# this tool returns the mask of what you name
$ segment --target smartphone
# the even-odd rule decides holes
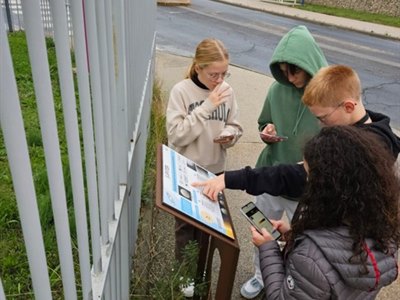
[[[234,137],[234,135],[227,135],[223,136],[219,136],[213,139],[215,140],[212,140],[216,143],[227,142],[231,141]]]
[[[258,208],[253,202],[249,202],[240,209],[240,210],[247,220],[261,233],[261,228],[265,228],[272,236],[275,240],[279,239],[281,235],[276,229],[274,229],[272,224],[268,219]]]
[[[287,140],[288,138],[287,136],[283,136],[273,135],[266,134],[262,132],[260,132],[260,136],[262,140],[264,140],[268,139],[268,141],[271,141],[272,138],[273,140],[279,142]]]

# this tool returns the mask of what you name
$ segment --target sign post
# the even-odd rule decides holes
[[[156,206],[161,209],[186,222],[197,228],[201,232],[199,257],[198,261],[197,272],[202,278],[204,273],[208,283],[211,279],[212,262],[215,249],[218,249],[221,261],[215,295],[214,299],[230,300],[239,256],[240,250],[224,194],[221,194],[217,202],[209,199],[199,190],[191,186],[191,183],[195,181],[203,181],[216,176],[165,145],[160,145],[157,154]],[[207,299],[212,299],[211,290],[209,284]]]

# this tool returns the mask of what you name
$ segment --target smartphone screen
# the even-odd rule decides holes
[[[287,136],[283,136],[273,135],[266,134],[262,132],[260,132],[260,135],[261,139],[266,140],[272,140],[276,142],[281,142],[287,140],[288,138]]]
[[[280,233],[276,230],[274,229],[272,224],[268,219],[258,208],[253,202],[250,202],[244,206],[240,209],[248,221],[261,233],[261,228],[265,228],[272,236],[275,240],[280,238]]]

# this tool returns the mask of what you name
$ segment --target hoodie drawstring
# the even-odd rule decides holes
[[[300,101],[297,113],[296,122],[292,132],[292,133],[295,137],[297,134],[298,127],[302,117],[305,111],[306,108]]]

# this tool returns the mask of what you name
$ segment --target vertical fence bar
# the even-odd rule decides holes
[[[100,69],[100,63],[98,50],[98,41],[96,23],[95,5],[94,0],[85,0],[85,13],[87,40],[89,63],[90,80],[91,86],[94,115],[95,133],[95,140],[97,160],[98,178],[100,210],[100,219],[102,243],[104,246],[109,242],[109,238],[107,212],[107,201],[108,201],[106,165],[103,115],[102,96]]]
[[[134,37],[132,33],[133,31],[133,26],[134,12],[132,8],[133,4],[132,1],[126,0],[125,3],[125,10],[124,15],[125,15],[126,41],[126,47],[125,51],[127,59],[127,65],[126,63],[127,69],[126,73],[127,75],[127,99],[130,99],[127,104],[128,135],[130,139],[133,139],[132,132],[133,134],[134,125],[136,121],[135,118],[135,113],[136,113],[133,109],[134,95],[133,90],[134,73],[132,72],[133,60],[134,53],[133,52],[133,41]]]
[[[9,28],[8,30],[9,32],[13,32],[13,27],[12,22],[10,9],[9,0],[5,0],[5,7],[7,19],[8,28]]]
[[[112,275],[110,270],[108,269],[107,275],[106,282],[103,295],[104,299],[112,299],[111,289],[111,285],[110,276]]]
[[[141,108],[143,99],[142,97],[143,87],[145,72],[144,66],[147,65],[147,60],[146,55],[139,59],[140,56],[144,53],[143,49],[146,49],[147,40],[144,34],[145,31],[142,28],[143,15],[138,13],[139,9],[147,4],[133,1],[132,4],[132,9],[134,13],[135,18],[132,18],[133,25],[132,26],[132,36],[141,36],[141,42],[139,42],[137,38],[132,40],[132,52],[133,50],[132,63],[133,61],[131,68],[137,71],[133,74],[137,76],[135,77],[133,83],[133,97],[135,100],[133,103],[132,111],[136,113],[140,111],[141,113]],[[136,133],[135,144],[137,144],[140,137],[138,128],[142,114],[138,113],[134,125],[136,128],[134,129]]]
[[[11,9],[13,13],[17,15],[17,20],[18,18],[17,24],[18,22],[18,28],[15,28],[14,23],[13,25],[13,29],[18,31],[23,29],[25,27],[22,21],[21,20],[22,13],[21,8],[21,0],[16,0],[12,2],[11,3]]]
[[[57,241],[65,298],[73,300],[77,298],[76,291],[74,270],[68,216],[68,211],[66,203],[66,199],[59,144],[51,84],[49,72],[49,67],[43,29],[41,22],[39,0],[33,1],[22,1],[22,7],[23,13],[26,24],[26,31],[28,43],[28,49],[32,71],[33,78],[38,105],[39,116],[45,154],[46,165],[48,174]]]
[[[114,35],[113,33],[114,29],[113,22],[111,0],[104,0],[105,23],[106,27],[106,33],[107,53],[107,57],[109,80],[109,92],[110,96],[109,100],[111,109],[109,112],[111,121],[110,126],[112,150],[111,157],[112,168],[110,172],[112,179],[110,183],[112,191],[111,195],[113,200],[119,200],[119,184],[120,180],[118,174],[118,159],[117,159],[119,151],[117,149],[119,148],[124,149],[120,143],[119,145],[118,136],[117,117],[118,104],[116,97],[116,80],[115,52]]]
[[[59,77],[63,108],[69,160],[70,167],[75,218],[77,234],[80,271],[81,275],[83,299],[89,299],[91,294],[90,260],[89,255],[89,243],[88,232],[83,175],[80,140],[76,107],[75,91],[72,73],[72,66],[70,53],[68,28],[66,7],[64,1],[51,1],[50,6],[54,21],[53,24]],[[77,47],[84,47],[84,45],[77,45]]]
[[[70,46],[72,50],[73,48],[74,50],[75,46],[73,42],[73,33],[72,29],[71,12],[71,5],[70,0],[65,0],[65,4],[64,2],[66,15],[67,24],[67,28],[69,40]]]
[[[1,277],[0,280],[0,300],[6,300],[3,287]]]
[[[0,79],[0,128],[2,129],[14,186],[20,218],[28,259],[31,274],[33,289],[38,299],[52,299],[43,239],[40,222],[32,173],[21,110],[18,97],[18,94],[9,46],[4,26],[0,27]],[[5,299],[3,288],[1,286],[0,298]],[[0,14],[0,24],[3,24],[3,14]]]
[[[113,6],[114,18],[113,18],[116,30],[115,31],[116,57],[117,55],[116,64],[116,86],[117,94],[116,101],[118,106],[117,125],[119,129],[117,132],[118,140],[117,154],[118,176],[121,183],[127,184],[128,158],[129,145],[130,137],[128,136],[127,123],[127,81],[126,66],[127,62],[125,49],[126,45],[125,24],[125,14],[124,16],[125,6],[123,0],[117,0]]]
[[[121,296],[121,275],[120,270],[121,272],[120,259],[120,248],[121,226],[121,211],[123,202],[121,201],[124,199],[119,199],[119,201],[116,201],[115,207],[116,207],[115,237],[114,241],[113,250],[113,263],[115,276],[115,294],[114,292],[115,299],[122,299]],[[126,189],[124,188],[120,188],[121,193],[123,193]]]
[[[17,0],[12,4],[13,10],[14,8],[13,13],[15,13],[17,15],[18,21],[18,30],[21,30],[22,27],[20,18],[19,18],[21,14],[21,5],[20,0]]]
[[[51,21],[52,23],[51,18],[50,11],[48,5],[48,0],[40,0],[40,8],[42,20],[44,31],[46,35],[50,35],[52,30]]]
[[[116,262],[115,257],[116,259],[115,246],[115,242],[114,244],[113,251],[112,251],[110,259],[110,267],[109,271],[111,276],[110,275],[111,293],[111,298],[109,299],[118,300],[117,295],[117,285],[116,266]]]
[[[114,181],[112,177],[113,173],[113,150],[114,146],[112,142],[112,131],[111,108],[110,81],[110,72],[108,64],[108,52],[110,51],[107,42],[106,32],[107,30],[106,25],[104,0],[98,0],[96,3],[96,11],[97,23],[98,39],[99,57],[101,62],[100,69],[101,85],[102,89],[104,133],[105,139],[106,162],[107,194],[106,198],[107,210],[107,220],[109,221],[114,220],[115,216],[114,205],[114,199],[113,183]]]
[[[116,287],[117,293],[116,298],[118,299],[122,299],[121,296],[122,287],[121,284],[121,253],[120,249],[121,243],[120,244],[121,234],[121,220],[119,217],[119,222],[115,245],[115,257],[116,277]],[[119,216],[121,216],[120,213]]]
[[[127,131],[129,138],[130,142],[128,169],[128,190],[129,195],[127,207],[129,214],[128,218],[129,242],[129,249],[133,248],[133,206],[131,194],[132,186],[131,180],[132,172],[130,168],[132,164],[133,151],[135,143],[133,133],[133,128],[132,124],[134,124],[133,118],[132,105],[132,100],[127,102]],[[132,84],[133,79],[132,68],[132,52],[131,54],[132,46],[132,19],[134,19],[129,17],[133,15],[132,8],[132,2],[128,0],[125,2],[125,6],[124,17],[125,21],[124,25],[126,30],[126,41],[125,45],[126,61],[127,70],[126,68],[127,84],[127,99],[133,99]]]
[[[130,276],[130,258],[129,251],[128,218],[128,205],[127,200],[129,199],[125,195],[123,202],[121,210],[120,228],[121,238],[121,242],[120,246],[121,252],[121,288],[122,290],[121,299],[129,299],[129,288],[130,284],[129,280]]]
[[[83,13],[82,0],[71,0],[71,12],[73,27],[73,35],[75,47],[75,58],[77,67],[78,85],[82,125],[85,159],[86,176],[90,217],[90,223],[91,237],[93,269],[94,274],[98,274],[101,270],[101,253],[99,213],[97,183],[97,179],[93,131],[92,111],[90,93],[88,65],[86,49],[86,42],[84,28],[84,17]]]
[[[21,21],[20,17],[22,16],[22,9],[21,0],[17,0],[16,3],[17,14],[18,16],[19,30],[23,29],[25,27],[23,23],[21,27]]]

